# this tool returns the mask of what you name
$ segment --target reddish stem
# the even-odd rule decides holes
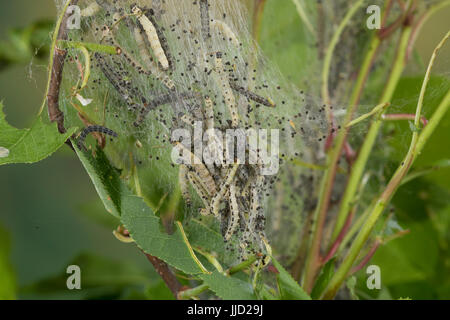
[[[355,210],[352,210],[352,211],[348,216],[344,225],[335,241],[330,248],[330,249],[327,254],[322,260],[321,258],[321,264],[325,264],[326,263],[334,256],[343,240],[350,226],[353,219],[354,214]]]
[[[156,257],[143,252],[147,258],[151,263],[154,267],[157,272],[161,277],[164,281],[175,297],[178,299],[178,293],[185,288],[181,284],[172,272],[167,264],[163,261]]]
[[[386,114],[382,116],[383,120],[393,120],[391,121],[398,120],[415,120],[415,114]],[[420,120],[424,127],[428,124],[428,121],[426,117],[425,116],[421,116]]]
[[[57,122],[58,126],[58,131],[62,134],[66,132],[64,125],[64,116],[63,112],[59,109],[59,97],[65,58],[67,54],[67,51],[56,48],[54,50],[53,66],[52,64],[51,69],[51,75],[49,89],[47,96],[48,112],[49,118],[51,122]],[[67,40],[68,35],[67,26],[68,13],[67,12],[63,19],[59,29],[54,32],[58,32],[57,40]],[[78,0],[72,0],[70,5],[76,5],[78,2]]]
[[[381,240],[377,239],[371,248],[368,253],[362,260],[358,265],[351,269],[350,274],[353,274],[357,272],[363,268],[370,260],[373,256],[381,243]]]

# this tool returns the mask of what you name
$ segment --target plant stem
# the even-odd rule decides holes
[[[206,284],[204,283],[194,288],[185,290],[178,293],[177,299],[180,300],[186,300],[197,296],[207,290],[210,287]]]
[[[67,51],[63,50],[59,50],[56,46],[58,40],[67,40],[67,8],[71,5],[76,5],[79,0],[68,0],[65,5],[57,21],[51,44],[48,75],[48,79],[46,91],[46,95],[39,111],[38,115],[41,115],[47,102],[49,118],[51,122],[57,122],[58,126],[58,131],[62,134],[66,132],[64,125],[64,115],[59,108],[59,96],[65,57],[67,56]]]
[[[310,31],[313,36],[317,37],[317,35],[315,31],[313,26],[310,21],[307,14],[304,9],[299,0],[292,0],[294,4],[301,19],[305,25],[308,30]]]
[[[346,277],[358,255],[371,233],[379,217],[389,203],[399,186],[411,167],[415,159],[421,152],[425,144],[448,110],[450,106],[450,90],[444,98],[434,113],[428,124],[419,136],[419,132],[413,132],[410,147],[406,156],[392,177],[383,193],[379,197],[367,220],[364,224],[353,243],[346,257],[330,281],[328,287],[323,296],[326,300],[334,297]],[[428,82],[430,78],[431,70],[439,50],[450,36],[449,31],[433,52],[423,83],[416,110],[415,125],[419,127],[424,98]]]
[[[319,192],[319,201],[313,216],[312,225],[312,238],[306,259],[305,270],[303,277],[303,286],[307,292],[311,292],[318,268],[320,267],[320,248],[322,237],[324,223],[338,166],[339,161],[347,135],[348,129],[343,128],[338,134],[335,143],[328,156],[327,163],[327,168],[322,179]],[[322,76],[322,95],[324,102],[328,105],[326,109],[329,114],[327,116],[329,121],[333,119],[329,109],[330,101],[328,89],[328,78],[332,55],[335,47],[345,26],[356,12],[356,10],[362,5],[363,1],[358,1],[352,9],[347,14],[337,31],[327,51]],[[371,48],[364,62],[364,67],[368,70],[361,70],[358,81],[359,84],[362,88],[369,71],[372,60],[377,48]],[[356,105],[350,104],[345,123],[350,121]]]
[[[241,263],[230,268],[227,272],[227,274],[231,275],[243,270],[251,266],[257,259],[254,255],[247,260]]]
[[[144,252],[143,252],[147,258],[151,263],[154,267],[157,272],[161,277],[164,281],[175,297],[178,298],[178,294],[182,287],[181,283],[178,280],[172,272],[167,264],[163,261],[156,257],[151,255]]]
[[[365,138],[363,144],[356,160],[352,167],[351,173],[343,196],[332,235],[332,241],[334,241],[339,234],[353,205],[353,202],[358,185],[365,168],[382,123],[381,117],[379,117],[374,121],[373,121]],[[408,42],[411,31],[411,26],[407,26],[403,28],[400,38],[400,43],[397,51],[397,55],[386,86],[379,103],[386,103],[390,101],[397,86],[404,69],[406,60],[405,58]]]
[[[371,111],[365,114],[364,114],[356,119],[353,120],[344,126],[347,128],[349,128],[357,124],[374,115],[382,113],[390,104],[389,102],[385,102],[387,103],[382,103],[373,108]]]
[[[413,114],[383,114],[382,116],[382,120],[387,121],[406,120],[415,120],[415,115]],[[421,122],[423,126],[426,126],[427,125],[428,121],[425,116],[422,116],[421,118]]]

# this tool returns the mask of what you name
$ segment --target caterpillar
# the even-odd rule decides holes
[[[229,79],[224,68],[222,58],[222,53],[217,51],[215,59],[215,69],[218,76],[218,84],[222,90],[222,94],[225,100],[225,104],[228,106],[231,116],[232,127],[236,128],[238,126],[239,122],[238,112],[236,103],[235,98],[231,89]]]
[[[235,91],[243,95],[249,99],[256,102],[257,103],[270,107],[276,107],[276,104],[269,98],[265,98],[257,94],[247,90],[243,87],[237,85],[234,81],[230,81],[230,87]]]
[[[206,208],[208,208],[209,203],[209,199],[210,199],[206,191],[202,185],[201,184],[198,175],[191,171],[189,171],[187,175],[190,182],[196,192],[201,199],[205,207]],[[203,210],[203,214],[207,214],[207,210]]]
[[[206,129],[214,129],[214,117],[213,102],[209,96],[207,96],[204,98],[205,110]]]
[[[234,178],[239,167],[239,163],[235,163],[228,171],[226,175],[224,180],[220,186],[218,191],[215,195],[211,201],[210,210],[213,214],[213,215],[217,217],[219,216],[220,204],[222,200],[229,188]]]
[[[132,67],[136,69],[139,73],[149,75],[150,77],[151,73],[147,70],[133,57],[133,55],[126,50],[118,43],[113,34],[109,28],[105,26],[104,29],[104,37],[106,37],[113,45],[117,47],[117,50],[118,54],[124,57]]]
[[[239,208],[237,203],[236,194],[236,187],[234,183],[233,182],[230,186],[229,191],[229,202],[231,213],[230,217],[230,221],[224,237],[225,241],[228,241],[234,233],[235,233],[239,223]]]
[[[176,102],[180,100],[186,100],[193,99],[197,97],[194,93],[185,92],[180,94],[176,93],[164,94],[143,105],[145,106],[141,109],[137,119],[134,123],[134,126],[139,127],[137,126],[141,125],[148,113],[155,108],[162,105]]]
[[[200,0],[200,6],[201,26],[201,30],[204,41],[211,37],[210,30],[210,24],[209,5],[208,0]]]
[[[158,65],[154,63],[153,59],[150,56],[148,52],[144,37],[142,35],[142,31],[138,28],[134,28],[134,37],[138,46],[139,51],[140,55],[144,61],[145,66],[147,67],[151,74],[153,74],[157,80],[161,82],[168,90],[175,91],[175,85],[172,79],[168,76],[159,70]]]
[[[152,9],[148,9],[143,11],[145,15],[150,21],[153,25],[155,29],[162,49],[168,61],[169,69],[169,70],[173,70],[174,67],[173,58],[171,54],[170,49],[168,45],[168,42],[162,30],[154,18],[156,12]],[[139,26],[144,33],[145,31],[142,26],[143,25],[139,25]]]
[[[230,27],[224,22],[220,20],[215,20],[215,19],[211,21],[210,26],[215,29],[219,30],[223,35],[224,37],[233,43],[236,47],[240,47],[240,43],[238,39]]]
[[[206,166],[202,163],[198,157],[189,150],[181,143],[175,144],[180,147],[183,151],[188,153],[190,155],[190,159],[191,165],[194,169],[197,174],[198,174],[199,178],[198,180],[210,196],[211,195],[215,194],[217,191],[216,185],[211,175]]]
[[[98,62],[98,66],[104,75],[114,88],[119,94],[126,104],[132,109],[135,105],[132,99],[131,95],[125,87],[120,84],[120,79],[113,70],[106,62],[103,56],[99,53],[95,53],[94,56]],[[142,102],[145,102],[145,97],[140,96]]]
[[[249,226],[252,232],[259,231],[261,230],[258,226],[258,218],[260,215],[261,208],[260,205],[260,201],[259,199],[263,182],[264,182],[264,176],[258,176],[254,182],[252,183],[251,190],[251,199],[249,219]]]
[[[187,166],[183,164],[182,163],[179,167],[179,183],[182,196],[185,200],[187,206],[191,206],[191,199],[188,184],[188,176],[187,176],[189,171]]]
[[[133,5],[132,12],[137,18],[140,24],[144,30],[146,34],[151,47],[157,59],[160,63],[163,69],[165,70],[169,69],[169,62],[162,47],[155,27],[152,23],[139,7]]]
[[[117,137],[118,135],[114,131],[103,126],[97,125],[92,125],[94,126],[89,126],[84,129],[81,133],[79,139],[78,137],[77,145],[80,150],[87,150],[84,144],[84,142],[86,138],[90,133],[95,132],[101,133],[109,135],[113,137]]]
[[[81,16],[84,17],[89,17],[93,16],[100,11],[101,8],[95,1],[88,6],[82,10],[81,11]]]

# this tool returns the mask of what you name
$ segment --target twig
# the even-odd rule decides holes
[[[328,252],[321,262],[322,265],[325,264],[334,256],[348,231],[351,225],[351,223],[353,219],[354,213],[354,209],[348,216],[344,226],[341,231],[340,233],[334,242],[331,246]]]
[[[383,114],[381,118],[386,121],[406,120],[415,120],[415,114]],[[427,125],[428,121],[426,117],[425,116],[421,116],[420,120],[424,128]]]
[[[381,243],[381,240],[377,238],[367,254],[361,261],[361,262],[350,271],[350,274],[353,274],[357,272],[363,268],[370,260],[373,256]]]
[[[178,295],[181,290],[183,286],[181,284],[172,272],[167,264],[163,261],[158,258],[147,253],[143,252],[147,258],[151,263],[154,267],[157,272],[161,277],[176,298],[179,299]]]
[[[79,0],[68,0],[64,8],[63,12],[57,24],[56,32],[53,38],[52,48],[53,52],[50,59],[51,64],[51,68],[49,76],[49,81],[47,89],[47,94],[48,114],[51,122],[57,122],[58,126],[58,131],[62,134],[66,132],[64,125],[64,114],[59,108],[59,96],[65,58],[67,54],[67,50],[61,50],[56,47],[57,40],[67,40],[68,35],[67,26],[67,18],[68,20],[67,8],[71,5],[76,5]],[[44,108],[42,106],[40,112],[40,114]]]

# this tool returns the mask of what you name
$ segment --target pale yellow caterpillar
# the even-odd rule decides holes
[[[163,69],[165,70],[169,69],[169,62],[164,51],[162,47],[155,27],[152,23],[139,7],[135,6],[132,9],[132,13],[135,14],[138,20],[145,32],[147,36],[148,40],[155,55],[155,56],[160,63]]]
[[[217,217],[219,216],[220,204],[223,198],[227,192],[234,178],[239,167],[239,163],[235,163],[233,167],[229,169],[225,177],[224,182],[220,185],[219,190],[213,198],[211,202],[211,209],[210,211]]]
[[[205,106],[205,116],[206,128],[207,130],[212,129],[214,129],[215,124],[214,121],[214,115],[213,102],[209,96],[206,96],[204,100]]]
[[[147,67],[151,74],[153,74],[157,80],[161,81],[164,85],[164,86],[170,90],[175,90],[175,85],[172,79],[168,76],[159,70],[158,66],[151,58],[147,50],[146,44],[144,39],[139,28],[134,28],[134,37],[138,46],[139,52],[143,60],[146,67]]]
[[[199,177],[199,181],[204,188],[210,196],[215,194],[217,191],[216,185],[213,178],[207,168],[200,160],[196,155],[191,152],[191,151],[184,147],[184,145],[180,143],[177,143],[177,147],[178,146],[190,155],[190,158],[191,164],[194,169],[195,170]]]
[[[92,2],[91,4],[82,10],[81,11],[81,16],[84,17],[89,17],[93,16],[97,13],[98,13],[101,8],[96,2]]]
[[[229,81],[229,77],[227,75],[223,65],[222,57],[222,53],[218,52],[217,51],[215,61],[215,70],[218,76],[218,84],[221,88],[222,94],[225,100],[225,104],[228,106],[231,116],[232,123],[232,127],[237,127],[239,123],[238,111],[234,95],[231,88]]]
[[[179,167],[179,183],[182,196],[184,199],[186,203],[186,205],[190,206],[191,202],[190,191],[189,193],[188,175],[189,171],[187,166],[183,164],[182,163]]]
[[[200,183],[198,175],[191,171],[189,171],[187,175],[188,178],[192,186],[198,195],[201,199],[205,207],[207,208],[209,204],[209,199],[210,199],[206,191]],[[204,212],[203,214],[208,211],[201,211]]]
[[[233,182],[230,186],[229,191],[229,201],[231,214],[230,219],[227,230],[224,237],[227,242],[235,232],[238,226],[239,220],[239,209],[236,197],[236,187],[234,183]]]
[[[236,47],[240,47],[240,43],[238,39],[230,27],[224,22],[220,20],[215,20],[215,19],[211,21],[210,26],[214,29],[219,30],[227,40],[231,41]]]

